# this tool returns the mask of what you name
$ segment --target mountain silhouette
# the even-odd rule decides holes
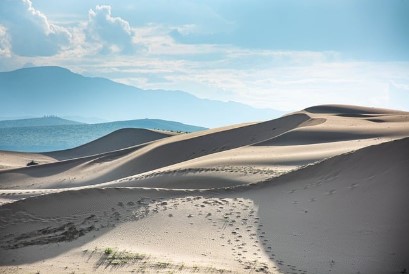
[[[193,132],[203,130],[206,128],[176,122],[156,119],[147,119],[120,121],[92,124],[71,124],[49,125],[35,125],[35,124],[23,126],[21,121],[28,120],[38,120],[36,119],[25,119],[21,120],[7,121],[8,126],[2,127],[2,122],[7,122],[0,120],[0,150],[7,150],[33,152],[59,150],[72,148],[89,142],[118,130],[125,129],[142,129],[157,130],[179,132]],[[16,126],[12,127],[13,121]]]
[[[45,117],[37,118],[20,119],[10,120],[4,120],[0,121],[0,128],[24,127],[43,126],[50,126],[67,125],[71,125],[82,124],[82,123],[75,121],[65,119],[55,116],[43,116]]]
[[[271,119],[280,116],[280,112],[269,109],[258,109],[236,102],[225,102],[198,98],[188,93],[180,91],[154,90],[145,90],[119,83],[103,78],[87,77],[74,73],[67,69],[53,66],[39,67],[24,68],[9,72],[0,72],[0,116],[11,117],[27,116],[36,117],[50,114],[62,117],[76,116],[91,117],[97,117],[104,120],[111,121],[149,118],[171,120],[189,124],[211,127],[244,122]]]

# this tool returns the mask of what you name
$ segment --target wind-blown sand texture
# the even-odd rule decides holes
[[[114,133],[89,144],[70,150],[44,154],[1,153],[1,164],[9,167],[0,172],[0,272],[11,273],[43,272],[58,273],[121,272],[176,273],[406,273],[409,269],[409,198],[409,113],[382,109],[335,105],[327,105],[309,108],[271,121],[238,125],[173,136],[161,136],[142,130],[132,135],[126,131]],[[21,167],[26,159],[37,159],[41,164],[37,166]]]

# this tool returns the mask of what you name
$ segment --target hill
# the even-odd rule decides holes
[[[25,68],[9,72],[0,72],[0,116],[40,116],[47,112],[62,117],[78,116],[87,117],[96,117],[109,121],[115,121],[132,119],[153,118],[170,120],[209,127],[213,127],[249,121],[265,120],[274,118],[282,113],[268,109],[258,109],[242,104],[234,102],[225,102],[198,98],[188,93],[180,91],[152,90],[144,90],[118,83],[102,78],[85,77],[60,67],[36,67],[32,68]]]
[[[14,120],[4,120],[0,121],[0,128],[24,127],[43,126],[47,126],[68,125],[73,125],[82,124],[82,123],[75,121],[69,120],[54,116],[43,116],[45,117],[37,118],[20,119]]]
[[[92,141],[117,130],[127,128],[138,128],[179,132],[192,132],[206,129],[204,128],[175,122],[156,119],[143,119],[137,120],[121,121],[97,124],[81,124],[69,125],[47,126],[22,127],[16,128],[0,128],[0,150],[34,152],[40,152],[69,149],[76,147]]]

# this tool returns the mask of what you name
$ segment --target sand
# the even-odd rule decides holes
[[[176,134],[173,132],[164,132],[145,129],[129,128],[124,128],[111,133],[86,144],[70,149],[58,151],[35,153],[30,153],[7,151],[0,151],[0,170],[20,168],[21,167],[26,167],[29,162],[34,161],[39,164],[51,163],[66,160],[105,153],[123,149],[139,145],[171,136]]]
[[[383,109],[335,105],[313,107],[270,121],[244,124],[173,136],[161,136],[154,140],[140,137],[150,132],[138,132],[141,142],[132,143],[133,136],[124,132],[116,138],[109,137],[71,150],[37,155],[45,159],[39,166],[14,168],[28,154],[2,153],[2,161],[10,168],[0,172],[0,271],[7,273],[48,272],[55,273],[124,272],[173,273],[402,273],[409,268],[409,220],[407,216],[409,185],[409,113]]]

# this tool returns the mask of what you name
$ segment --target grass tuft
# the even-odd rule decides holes
[[[113,253],[113,249],[109,247],[108,247],[104,250],[104,254],[109,255]]]

